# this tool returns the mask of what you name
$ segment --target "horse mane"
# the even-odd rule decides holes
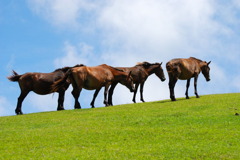
[[[139,62],[135,65],[137,66],[150,65],[151,65],[149,62],[145,61],[143,62]]]
[[[148,68],[153,65],[160,65],[160,63],[150,63],[146,61],[142,62],[139,62],[135,65],[138,66],[142,66],[146,68]]]
[[[59,68],[53,71],[53,72],[60,71],[64,70],[62,71],[66,70],[77,67],[86,66],[82,64],[78,64],[72,67],[70,67],[66,66],[68,67]]]
[[[59,68],[53,71],[53,72],[57,72],[57,71],[69,69],[71,67],[62,67],[64,68]]]
[[[72,67],[69,68],[81,67],[86,65],[83,64],[78,64]]]

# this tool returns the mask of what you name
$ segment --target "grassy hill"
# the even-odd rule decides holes
[[[179,99],[175,103],[168,100],[153,102],[123,105],[91,109],[73,110],[29,114],[18,116],[0,117],[0,159],[98,159],[157,159],[240,159],[240,116],[234,115],[240,112],[240,93],[233,94],[209,95],[203,96],[198,99],[192,96],[190,100],[183,99]]]

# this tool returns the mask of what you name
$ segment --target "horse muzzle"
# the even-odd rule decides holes
[[[131,89],[130,92],[134,92],[135,90],[136,89]]]
[[[134,86],[133,88],[132,86],[130,89],[130,92],[134,92],[135,90]]]

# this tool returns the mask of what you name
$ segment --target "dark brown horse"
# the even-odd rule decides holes
[[[108,105],[107,96],[109,87],[112,83],[119,82],[129,88],[132,93],[134,90],[133,82],[132,80],[131,73],[127,73],[123,71],[107,65],[103,64],[98,66],[92,67],[86,67],[88,66],[74,68],[70,70],[69,71],[66,75],[65,77],[54,83],[52,87],[53,91],[57,91],[60,88],[65,84],[67,79],[69,78],[72,84],[73,88],[72,94],[75,99],[75,108],[81,108],[81,106],[78,100],[82,88],[89,90],[96,90],[94,94],[93,99],[91,103],[92,108],[94,108],[94,102],[100,90],[103,86],[105,87],[104,96],[104,103],[107,107]]]
[[[210,76],[209,74],[210,70],[209,65],[211,62],[211,61],[207,63],[206,61],[203,61],[193,57],[191,57],[187,59],[174,59],[170,61],[166,64],[167,71],[169,76],[169,81],[170,97],[172,101],[173,101],[177,100],[175,99],[174,88],[176,83],[178,79],[183,80],[187,80],[186,91],[186,93],[185,94],[187,99],[189,99],[188,92],[188,90],[190,83],[191,78],[194,78],[194,82],[195,94],[198,99],[199,97],[199,96],[197,92],[197,82],[199,73],[202,72],[206,80],[206,81],[210,81]]]
[[[126,72],[132,72],[133,81],[135,85],[135,89],[132,101],[135,103],[136,103],[136,99],[135,101],[137,91],[140,84],[140,93],[141,99],[139,99],[143,102],[145,102],[143,98],[143,89],[145,82],[150,75],[154,73],[155,75],[161,79],[161,81],[165,81],[165,76],[163,70],[161,66],[162,63],[156,63],[142,62],[133,67],[117,67],[117,68],[125,71]],[[116,88],[117,83],[113,83],[109,91],[109,98],[108,98],[110,106],[111,105],[113,105],[112,101],[112,97],[115,86]]]
[[[51,90],[51,85],[56,81],[60,79],[65,76],[65,74],[71,67],[63,67],[65,68],[58,69],[53,72],[49,73],[27,73],[20,75],[13,71],[13,75],[8,77],[7,77],[10,81],[17,82],[18,82],[21,90],[20,96],[18,98],[17,106],[15,110],[15,112],[18,116],[18,114],[23,114],[22,109],[22,103],[23,101],[30,91],[32,91],[38,94],[43,95],[53,93]],[[66,83],[66,84],[57,90],[55,91],[59,93],[59,94],[57,110],[64,110],[64,106],[63,105],[64,101],[64,97],[66,89],[68,88],[70,83]],[[77,65],[73,67],[79,67],[83,65],[81,65]]]

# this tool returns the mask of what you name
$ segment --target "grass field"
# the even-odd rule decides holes
[[[234,115],[240,112],[240,93],[233,94],[209,95],[203,96],[198,99],[192,96],[190,100],[182,99],[177,99],[176,103],[168,100],[153,102],[123,105],[90,109],[60,111],[29,114],[18,116],[0,117],[0,159],[94,159],[99,160],[104,159],[108,160],[113,159],[209,159],[240,159],[240,116]]]

